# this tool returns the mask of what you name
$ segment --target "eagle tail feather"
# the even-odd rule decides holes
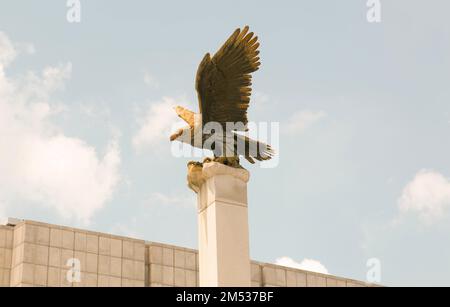
[[[275,154],[275,152],[270,145],[259,141],[253,140],[246,136],[235,134],[236,138],[235,147],[235,152],[239,155],[244,156],[246,160],[253,164],[255,163],[255,159],[259,161],[263,161],[270,160]],[[244,142],[245,146],[243,147],[238,145],[240,142]],[[244,149],[244,152],[238,152],[243,149]]]

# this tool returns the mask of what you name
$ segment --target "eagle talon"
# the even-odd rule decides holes
[[[187,163],[188,167],[191,166],[196,166],[203,167],[203,163],[196,161],[191,161]]]
[[[239,157],[235,156],[236,157],[216,157],[212,160],[215,162],[220,163],[224,165],[236,168],[242,168],[242,165],[241,167],[240,162]]]
[[[208,157],[203,160],[204,165],[205,163],[209,163],[214,162],[212,161],[214,160],[209,157]]]

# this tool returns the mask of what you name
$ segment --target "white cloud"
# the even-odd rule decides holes
[[[32,55],[36,53],[36,50],[34,45],[30,43],[14,43],[15,47],[19,54],[23,53],[27,54]]]
[[[11,63],[18,55],[23,53],[28,54],[34,54],[36,51],[34,45],[30,43],[13,43],[5,33],[0,31],[0,69],[3,69]]]
[[[169,148],[169,138],[174,129],[187,125],[186,123],[181,121],[176,114],[173,108],[177,105],[177,99],[170,97],[163,97],[161,101],[154,102],[150,103],[148,109],[145,113],[144,117],[138,119],[139,129],[133,138],[133,145],[137,151],[141,151],[145,149],[150,149],[155,150],[162,144],[166,144]],[[178,104],[186,106],[185,99],[178,100]]]
[[[51,122],[51,118],[60,114],[65,107],[51,103],[51,93],[64,87],[64,81],[70,77],[72,67],[70,63],[56,67],[46,67],[40,75],[30,71],[23,76],[12,79],[6,76],[5,69],[18,54],[5,34],[0,31],[0,185],[0,211],[4,216],[13,208],[21,207],[30,212],[35,205],[52,209],[64,218],[87,224],[92,217],[112,196],[113,191],[119,180],[120,153],[115,138],[111,141],[103,157],[99,157],[95,149],[80,139],[66,136],[60,128]]]
[[[195,197],[191,192],[187,195],[168,195],[161,193],[157,192],[152,194],[149,201],[151,205],[160,204],[170,206],[174,206],[186,208],[195,208],[197,203]]]
[[[421,220],[427,224],[430,224],[442,218],[450,208],[450,180],[438,172],[427,170],[420,170],[415,176],[413,180],[406,185],[401,196],[398,201],[399,210],[401,214],[412,213],[417,214]]]
[[[304,132],[307,128],[326,116],[326,113],[322,111],[317,111],[301,110],[303,111],[298,111],[293,114],[288,121],[284,127],[284,132],[292,134],[296,134]]]
[[[160,86],[160,85],[157,79],[152,75],[149,72],[145,71],[144,74],[144,83],[148,86],[154,89],[158,89]]]
[[[6,34],[0,31],[0,70],[1,70],[12,62],[15,58],[17,54],[17,52],[12,43],[6,35]]]
[[[1,208],[5,207],[0,203],[0,225],[6,225],[7,223],[8,218],[3,211],[3,209]]]
[[[319,261],[311,259],[304,259],[299,263],[293,260],[292,258],[288,257],[281,257],[277,259],[276,260],[276,264],[279,265],[298,269],[325,274],[329,274],[327,268],[322,264]]]

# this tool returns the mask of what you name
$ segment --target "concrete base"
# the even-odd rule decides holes
[[[249,174],[247,170],[234,168],[213,161],[202,166],[190,164],[188,177],[189,185],[198,195],[199,272],[199,287],[251,287],[251,269],[249,253],[249,240],[247,194],[247,183],[249,179]]]

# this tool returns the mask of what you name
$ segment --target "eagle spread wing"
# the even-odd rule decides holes
[[[249,105],[251,93],[251,74],[259,69],[260,64],[257,50],[259,46],[258,39],[253,33],[248,33],[250,27],[246,26],[243,30],[237,29],[225,43],[217,53],[211,58],[209,53],[206,54],[199,66],[196,78],[196,89],[198,93],[199,104],[203,125],[209,122],[218,122],[226,128],[226,122],[237,123],[243,123],[244,126],[235,130],[246,130],[247,121],[247,110]]]

